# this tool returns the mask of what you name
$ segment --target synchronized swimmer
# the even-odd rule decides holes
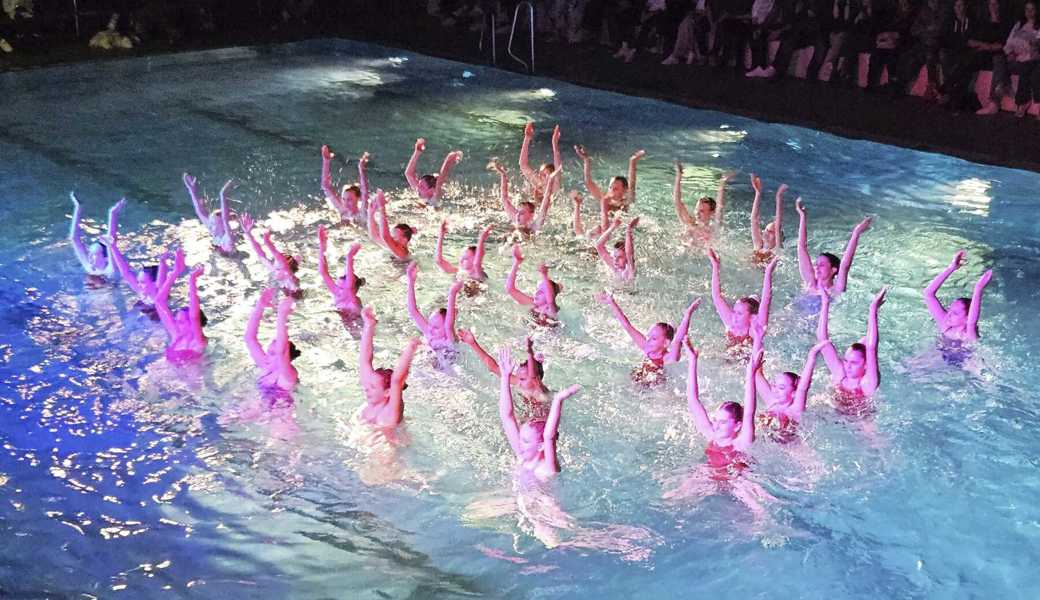
[[[761,227],[762,179],[751,174],[750,181],[755,194],[750,216],[751,263],[764,268],[760,293],[727,300],[722,291],[721,259],[713,245],[722,226],[730,173],[721,176],[715,198],[700,197],[692,214],[682,199],[683,165],[676,160],[673,199],[683,238],[703,248],[711,267],[711,296],[730,348],[745,350],[727,363],[744,364],[744,402],[724,401],[713,412],[704,407],[698,384],[698,353],[689,339],[690,322],[701,298],[693,298],[675,326],[662,320],[644,332],[636,328],[610,292],[595,294],[594,300],[607,307],[645,359],[631,376],[640,385],[655,385],[666,377],[664,367],[688,356],[687,393],[689,414],[697,432],[707,439],[705,468],[711,481],[729,482],[732,493],[752,507],[753,492],[736,483],[751,464],[749,453],[760,431],[773,442],[788,444],[798,439],[817,360],[822,354],[839,414],[864,415],[880,386],[878,314],[888,291],[884,286],[869,305],[866,335],[840,353],[831,339],[829,327],[832,299],[847,290],[849,272],[862,235],[872,224],[868,216],[853,228],[842,257],[823,252],[813,260],[808,250],[806,209],[800,197],[794,204],[799,217],[797,255],[799,271],[809,304],[818,304],[817,343],[807,350],[801,372],[783,371],[767,379],[763,359],[773,297],[773,279],[783,245],[783,200],[787,185],[776,188],[774,219]],[[358,295],[366,280],[355,273],[355,260],[364,246],[356,241],[347,248],[342,276],[330,273],[327,226],[318,225],[318,271],[335,309],[346,317],[362,320],[358,373],[365,399],[358,420],[376,428],[395,428],[404,420],[404,392],[414,356],[421,341],[449,361],[459,341],[468,346],[500,382],[498,415],[520,471],[541,481],[561,471],[556,446],[564,402],[582,390],[578,384],[553,393],[544,382],[544,356],[535,352],[531,336],[526,337],[526,359],[516,364],[507,346],[494,353],[481,346],[473,332],[455,325],[460,292],[471,283],[483,294],[489,277],[483,261],[494,224],[482,228],[474,243],[463,248],[454,264],[444,254],[450,220],[442,218],[433,259],[439,269],[454,277],[444,305],[423,313],[415,300],[418,269],[410,243],[416,230],[406,223],[389,224],[384,191],[369,194],[367,151],[358,159],[358,182],[335,188],[331,174],[332,150],[322,145],[321,191],[340,222],[357,227],[405,268],[407,311],[420,334],[406,342],[393,369],[373,367],[376,314]],[[228,193],[236,186],[230,179],[220,190],[220,208],[209,212],[195,178],[185,172],[182,178],[197,216],[209,232],[214,248],[226,257],[237,252],[237,236],[231,220],[270,276],[272,286],[260,292],[245,329],[244,342],[258,370],[257,385],[264,393],[291,394],[300,377],[293,363],[300,352],[289,339],[288,323],[302,286],[297,274],[301,259],[278,250],[269,229],[257,240],[252,216],[230,211]],[[186,307],[172,310],[168,302],[173,285],[188,269],[183,248],[163,254],[154,265],[134,270],[118,247],[118,219],[127,202],[122,199],[108,210],[108,231],[88,247],[81,239],[81,204],[71,193],[74,208],[69,239],[78,260],[92,281],[121,277],[136,295],[142,308],[155,313],[169,337],[165,356],[174,363],[190,362],[204,355],[207,345],[198,287],[205,270],[200,265],[190,269]],[[495,158],[488,167],[499,175],[501,207],[513,231],[511,269],[506,273],[504,291],[542,326],[558,325],[563,284],[550,277],[548,264],[538,265],[539,283],[530,295],[516,286],[524,258],[520,243],[544,230],[553,200],[562,195],[563,166],[558,125],[551,135],[553,161],[534,170],[529,163],[534,124],[526,124],[518,163],[525,185],[519,203],[510,196],[508,170]],[[614,281],[631,282],[636,279],[635,232],[641,219],[626,214],[635,205],[637,165],[646,155],[642,149],[631,155],[627,176],[614,176],[603,191],[592,179],[590,154],[577,144],[585,188],[600,210],[595,226],[587,230],[581,218],[583,195],[571,191],[573,235],[594,251]],[[960,348],[978,340],[983,291],[993,275],[990,269],[981,274],[970,298],[956,298],[946,308],[936,295],[941,287],[967,260],[962,249],[923,291],[925,304],[937,326],[942,344]],[[461,150],[447,152],[439,173],[417,176],[417,165],[427,142],[419,137],[404,176],[423,206],[438,207],[454,166],[463,158]],[[268,308],[275,310],[275,335],[265,349],[258,339],[259,329]],[[529,418],[522,422],[515,416],[514,387]]]

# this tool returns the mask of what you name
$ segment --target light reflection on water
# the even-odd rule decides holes
[[[1039,528],[1034,428],[1040,421],[1030,359],[1036,352],[1037,226],[1028,218],[1037,176],[745,120],[529,79],[513,79],[473,66],[462,90],[453,86],[463,67],[361,45],[317,45],[66,67],[3,77],[18,91],[0,110],[1,189],[10,226],[0,243],[0,376],[0,527],[8,540],[0,569],[4,592],[155,596],[166,588],[226,596],[344,597],[375,589],[389,596],[506,597],[674,595],[678,585],[728,595],[738,580],[750,591],[801,597],[899,597],[958,593],[1009,596],[1027,587]],[[586,388],[567,405],[559,445],[565,473],[545,489],[514,489],[510,458],[498,424],[495,380],[467,349],[447,372],[420,354],[406,392],[406,426],[388,439],[357,425],[356,329],[346,328],[330,306],[315,269],[316,226],[330,218],[315,194],[321,142],[350,158],[371,150],[373,185],[389,190],[391,217],[418,227],[419,305],[441,305],[449,280],[431,262],[440,215],[413,208],[400,176],[415,137],[427,137],[426,170],[457,145],[467,154],[448,193],[448,255],[470,243],[485,223],[497,220],[495,182],[483,169],[487,156],[500,155],[513,170],[525,119],[539,124],[532,161],[543,160],[553,122],[561,122],[568,188],[579,186],[571,145],[580,141],[592,152],[597,181],[622,171],[633,149],[648,149],[639,176],[638,284],[617,294],[638,328],[677,318],[694,295],[705,298],[691,329],[705,356],[701,386],[711,403],[742,396],[740,369],[725,358],[720,326],[708,302],[707,260],[676,245],[671,205],[671,159],[686,163],[685,197],[713,196],[719,173],[737,170],[726,218],[732,229],[719,245],[728,295],[757,292],[761,274],[745,263],[751,170],[764,177],[767,203],[781,180],[808,202],[812,248],[839,250],[863,214],[877,215],[857,258],[849,293],[833,309],[832,335],[840,345],[863,335],[868,299],[883,282],[894,285],[882,314],[883,396],[873,421],[852,424],[834,413],[818,385],[798,448],[758,443],[753,481],[773,498],[759,523],[730,494],[671,496],[703,462],[702,447],[686,418],[681,364],[661,390],[638,390],[628,380],[639,354],[591,294],[604,286],[595,257],[568,234],[565,201],[554,209],[551,231],[529,247],[519,286],[532,289],[537,262],[549,261],[565,286],[560,330],[532,332],[553,389],[580,381]],[[301,348],[301,385],[292,398],[271,403],[258,396],[241,336],[252,302],[266,281],[260,264],[244,252],[230,259],[213,255],[178,182],[188,169],[213,193],[228,176],[240,181],[233,206],[259,215],[286,251],[303,257],[304,298],[290,322],[290,335]],[[175,241],[207,269],[200,288],[211,344],[202,364],[175,368],[161,358],[166,336],[133,306],[127,289],[85,287],[65,241],[70,188],[88,201],[87,235],[100,232],[106,202],[129,195],[120,245],[132,260],[149,260]],[[944,298],[963,294],[987,265],[998,270],[984,303],[984,341],[970,370],[926,367],[934,335],[918,291],[958,248],[967,248],[972,261],[948,281]],[[459,320],[488,348],[519,343],[528,328],[525,317],[499,290],[510,257],[499,230],[488,252],[489,290],[462,303]],[[414,327],[404,311],[404,274],[367,243],[356,264],[380,318],[375,363],[389,365]],[[814,322],[793,307],[798,269],[791,252],[778,269],[768,371],[796,366],[812,341]],[[330,264],[337,265],[356,231],[338,226],[330,232]],[[115,76],[132,82],[133,100],[103,83]],[[353,181],[356,162],[334,167],[335,180]],[[25,118],[61,111],[70,117],[57,122]],[[789,209],[784,229],[793,241],[798,223]]]

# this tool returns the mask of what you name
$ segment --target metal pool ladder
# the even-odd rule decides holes
[[[511,28],[507,51],[511,57],[522,65],[528,73],[533,75],[534,71],[534,62],[535,52],[534,48],[535,36],[535,13],[533,4],[529,1],[517,3]],[[526,6],[527,7],[529,26],[530,62],[526,62],[513,53],[512,47],[518,21],[520,16],[520,10]],[[492,40],[495,32],[492,28]],[[492,44],[494,48],[494,42]]]

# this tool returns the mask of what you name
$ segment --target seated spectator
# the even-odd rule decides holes
[[[744,68],[744,51],[752,32],[751,13],[754,2],[750,0],[721,0],[719,6],[719,15],[716,28],[716,40],[715,44],[718,51],[718,60],[712,60],[712,64],[728,65],[731,60],[735,62],[735,68],[742,72]],[[760,2],[769,0],[756,0]]]
[[[898,70],[901,82],[912,87],[917,78],[922,65],[927,67],[927,87],[924,97],[927,101],[938,98],[940,40],[944,31],[944,13],[939,0],[928,0],[918,11],[909,32],[908,47],[899,61]],[[909,92],[909,89],[895,89],[894,93]],[[893,74],[890,69],[890,79]]]
[[[824,65],[830,65],[831,69],[829,77],[829,82],[837,82],[849,79],[848,59],[843,58],[847,55],[842,51],[845,49],[849,33],[860,12],[860,4],[854,4],[853,0],[822,0],[823,6],[820,13],[821,23],[821,35],[826,37],[827,50],[818,63],[815,54],[807,74],[807,79],[818,79],[819,71]]]
[[[629,62],[633,60],[636,51],[635,44],[636,28],[639,23],[640,5],[636,0],[613,0],[607,4],[605,11],[608,33],[612,45],[620,45],[613,57]]]
[[[761,71],[760,76],[765,78],[782,77],[786,74],[795,52],[802,48],[813,47],[813,60],[807,72],[807,77],[814,80],[827,49],[825,37],[822,33],[819,15],[821,7],[825,10],[829,9],[818,0],[794,0],[790,13],[785,18],[787,25],[780,35],[780,43],[772,64]]]
[[[1003,42],[1009,30],[1001,13],[1000,0],[989,0],[982,15],[976,20],[967,15],[966,0],[954,0],[954,15],[945,26],[941,40],[940,57],[944,81],[940,87],[939,103],[957,110],[976,104],[972,82],[977,71],[992,68],[994,54],[1003,52]]]
[[[879,88],[882,71],[887,68],[888,76],[888,89],[897,93],[903,86],[897,66],[899,59],[909,46],[910,42],[910,30],[915,20],[917,11],[910,0],[898,0],[898,6],[890,18],[882,18],[878,33],[875,38],[873,51],[871,53],[868,74],[868,88]]]
[[[689,64],[705,65],[710,54],[709,43],[709,38],[715,29],[715,23],[712,7],[714,3],[707,0],[697,0],[694,4],[692,10],[687,11],[679,24],[674,37],[675,41],[670,55],[661,63],[667,65],[677,64],[682,60]]]
[[[854,15],[850,24],[842,50],[842,63],[839,69],[839,79],[832,77],[831,81],[847,81],[858,85],[858,62],[860,53],[872,53],[876,44],[876,38],[886,24],[886,18],[883,11],[874,3],[878,0],[860,0],[860,4],[857,10],[853,8]]]
[[[768,51],[770,42],[779,39],[793,24],[793,20],[785,13],[783,0],[756,0],[752,6],[751,27],[749,43],[751,54],[751,69],[746,73],[746,77],[766,77],[766,68],[770,67],[768,59]],[[742,63],[743,53],[738,55],[738,61]]]
[[[1011,74],[1019,74],[1019,83],[1015,95],[1016,117],[1023,117],[1031,99],[1036,99],[1037,95],[1033,93],[1032,76],[1040,57],[1037,45],[1038,28],[1036,20],[1037,6],[1035,0],[1027,0],[1023,9],[1023,17],[1014,24],[1003,47],[1003,53],[994,55],[993,70],[993,78],[996,84],[992,101],[980,110],[978,114],[995,114],[1003,97],[1009,94],[1012,87]]]

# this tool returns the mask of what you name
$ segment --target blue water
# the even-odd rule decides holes
[[[0,257],[0,597],[283,597],[294,598],[559,597],[1036,598],[1040,533],[1036,373],[1040,228],[1033,217],[1040,176],[573,86],[361,44],[330,41],[67,66],[0,75],[0,205],[4,220]],[[710,307],[707,260],[677,243],[670,191],[672,159],[686,162],[687,198],[711,193],[721,172],[735,170],[721,252],[725,290],[731,297],[758,291],[760,273],[748,264],[749,171],[763,176],[769,198],[780,181],[808,203],[811,249],[840,252],[854,223],[871,213],[876,225],[864,235],[845,297],[833,307],[832,336],[840,347],[863,336],[868,301],[883,283],[892,287],[881,317],[883,382],[873,417],[851,421],[829,408],[822,364],[797,449],[757,441],[752,479],[772,496],[760,521],[727,492],[676,500],[668,494],[705,459],[686,412],[682,365],[662,390],[640,391],[628,381],[639,354],[591,294],[605,286],[605,274],[567,229],[570,211],[564,200],[553,209],[548,233],[529,245],[521,286],[533,288],[537,261],[548,260],[565,286],[561,329],[534,333],[552,389],[579,382],[585,389],[566,406],[560,441],[563,473],[537,497],[513,489],[510,454],[497,421],[496,382],[466,348],[448,373],[420,355],[410,378],[403,443],[371,445],[352,418],[362,400],[356,373],[357,343],[332,309],[315,271],[315,229],[332,218],[317,194],[322,142],[350,157],[371,151],[373,184],[391,193],[391,213],[418,226],[419,303],[427,309],[442,301],[450,280],[433,266],[432,251],[442,213],[450,218],[449,260],[496,214],[496,180],[483,169],[491,155],[513,166],[527,119],[539,124],[532,161],[547,160],[550,126],[560,122],[567,165],[565,188],[581,188],[572,144],[588,147],[598,182],[623,172],[632,150],[646,148],[637,187],[639,284],[617,296],[638,327],[677,319],[693,296],[705,297],[690,331],[703,353],[701,392],[709,404],[741,398],[742,370],[725,359],[721,325]],[[269,407],[259,400],[241,333],[266,274],[253,258],[226,259],[212,254],[179,181],[187,169],[214,195],[227,176],[240,180],[234,208],[256,213],[303,262],[304,297],[289,325],[302,354],[294,406]],[[208,270],[200,285],[210,342],[204,365],[178,370],[161,358],[166,334],[138,312],[126,287],[88,288],[66,240],[71,189],[85,202],[87,234],[100,231],[108,204],[127,196],[120,245],[133,261],[146,261],[176,242]],[[982,342],[965,368],[941,367],[934,358],[935,334],[919,291],[960,247],[969,250],[969,264],[949,280],[941,298],[962,296],[986,267],[996,270],[983,303]],[[524,314],[499,291],[510,260],[502,226],[493,238],[486,265],[493,282],[486,294],[461,302],[459,324],[474,329],[485,347],[519,343],[528,331]],[[357,261],[364,297],[380,314],[376,362],[389,364],[414,328],[406,316],[401,272],[369,243]],[[794,254],[789,250],[777,273],[767,372],[797,367],[814,338],[812,323],[793,305],[800,290]],[[414,209],[402,169],[419,134],[429,140],[423,170],[432,171],[451,147],[466,152],[441,215]],[[357,233],[341,226],[331,232],[334,264]],[[798,222],[790,204],[784,220],[792,243]],[[354,162],[333,177],[353,180]]]

